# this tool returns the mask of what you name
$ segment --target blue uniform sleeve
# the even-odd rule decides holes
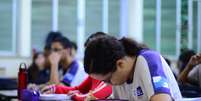
[[[150,77],[153,86],[154,94],[163,93],[171,95],[170,89],[168,84],[169,84],[166,76],[164,72],[166,72],[163,69],[161,58],[160,54],[156,52],[152,51],[147,51],[140,54],[145,58],[145,59],[148,65],[148,67],[151,78]]]

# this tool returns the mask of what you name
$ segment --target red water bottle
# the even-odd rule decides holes
[[[27,75],[27,68],[25,63],[21,63],[19,68],[18,77],[18,98],[20,101],[22,94],[22,90],[27,88],[27,80],[28,82],[27,78],[28,80]]]

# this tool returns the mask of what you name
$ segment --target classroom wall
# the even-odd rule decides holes
[[[17,77],[18,69],[19,68],[19,64],[23,62],[27,64],[30,64],[31,62],[31,58],[27,58],[15,57],[0,57],[0,77]]]

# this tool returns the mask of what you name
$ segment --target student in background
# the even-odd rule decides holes
[[[44,42],[45,42],[44,50],[42,51],[44,51],[44,55],[46,59],[44,60],[46,60],[45,63],[45,67],[50,68],[50,63],[48,58],[51,53],[51,44],[54,39],[58,37],[62,37],[62,33],[60,32],[56,32],[53,31],[49,32]]]
[[[71,41],[72,47],[72,57],[76,57],[77,51],[77,46],[75,42]]]
[[[180,54],[177,64],[179,70],[179,74],[184,70],[189,61],[192,56],[196,54],[194,50],[191,50],[187,49],[185,50]]]
[[[73,95],[72,98],[75,101],[79,101],[99,99],[105,99],[111,95],[112,91],[112,86],[107,84],[102,81],[101,81],[91,78],[89,75],[86,80],[82,82],[79,86],[71,87],[59,85],[54,85],[48,86],[42,90],[45,91],[43,90],[47,91],[43,93],[51,93],[68,94]],[[84,45],[85,45],[86,48],[88,44],[93,40],[97,38],[102,37],[106,34],[99,32],[95,34],[92,34],[87,40]]]
[[[76,86],[80,84],[85,78],[86,80],[87,75],[84,70],[83,67],[83,65],[74,58],[72,54],[72,45],[70,41],[65,37],[58,37],[54,39],[51,44],[51,53],[48,58],[50,62],[50,67],[51,71],[50,76],[50,83],[59,84],[64,84],[68,86]],[[59,71],[59,67],[61,67],[60,69]]]
[[[199,54],[195,54],[197,55],[192,56],[190,60],[183,71],[181,73],[179,76],[179,81],[184,82],[182,83],[186,83],[188,82],[195,85],[199,86],[201,89],[201,53]]]
[[[201,89],[199,89],[199,86],[194,84],[190,79],[188,81],[188,78],[196,78],[196,76],[189,75],[190,71],[194,68],[188,64],[191,64],[192,60],[191,58],[196,54],[194,50],[185,49],[180,55],[177,63],[179,71],[178,76],[177,74],[177,78],[179,85],[179,87],[181,91],[183,97],[200,97],[201,95]]]
[[[45,67],[45,58],[43,53],[41,52],[36,52],[33,57],[32,62],[32,63],[28,69],[28,83],[38,84],[36,85],[38,85],[47,83],[49,80],[50,73],[48,69],[46,68]]]
[[[96,39],[90,42],[86,48],[85,52],[84,61],[84,67],[86,72],[93,78],[103,81],[107,82],[113,85],[113,94],[114,98],[119,99],[127,99],[130,101],[172,101],[172,99],[177,100],[181,100],[181,95],[176,81],[168,65],[165,61],[163,57],[157,52],[147,49],[145,49],[142,45],[138,43],[133,40],[127,38],[123,38],[119,40],[111,36],[107,35],[107,36]]]
[[[200,88],[201,88],[201,53],[199,54],[197,54],[191,57],[185,68],[181,73],[178,78],[178,81],[182,83],[183,84],[188,83],[196,86]]]

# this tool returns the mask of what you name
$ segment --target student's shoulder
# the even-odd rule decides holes
[[[139,53],[139,56],[142,56],[146,58],[148,57],[153,58],[161,56],[160,55],[160,53],[156,51],[148,49],[143,49],[145,50],[141,50]]]
[[[145,67],[150,70],[150,69],[153,70],[151,69],[161,68],[162,66],[162,62],[160,53],[157,52],[152,50],[143,50],[139,53],[138,57],[137,62],[139,62],[145,66],[143,67]]]
[[[138,55],[138,58],[143,58],[148,62],[152,62],[157,61],[161,59],[161,56],[159,52],[147,49],[145,50],[141,50]]]

